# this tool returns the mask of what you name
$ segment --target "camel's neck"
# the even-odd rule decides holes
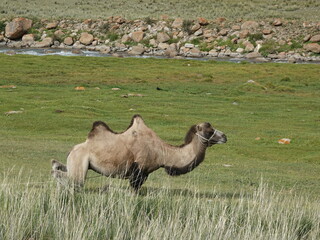
[[[193,170],[197,166],[204,160],[206,147],[203,145],[195,134],[191,141],[191,142],[181,147],[174,147],[170,146],[165,149],[162,159],[163,165],[169,175],[177,175],[184,174]]]

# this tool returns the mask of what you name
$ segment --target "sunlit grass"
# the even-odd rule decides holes
[[[279,17],[289,19],[312,20],[318,20],[320,5],[319,1],[314,0],[304,1],[289,0],[283,1],[262,1],[264,0],[250,1],[247,0],[238,2],[229,0],[215,1],[206,0],[202,1],[184,1],[172,0],[168,1],[160,0],[107,1],[91,1],[75,0],[65,1],[61,0],[51,1],[28,1],[16,0],[9,4],[4,4],[1,6],[0,17],[25,16],[43,18],[70,18],[81,19],[88,18],[92,19],[105,18],[119,15],[131,19],[135,18],[158,17],[162,15],[167,15],[171,18],[180,17],[187,19],[193,19],[199,17],[205,17],[209,19],[214,19],[218,17],[225,17],[229,19],[236,20],[239,18],[248,19],[262,19]]]

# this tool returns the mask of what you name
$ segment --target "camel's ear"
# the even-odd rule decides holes
[[[196,126],[197,131],[202,131],[202,127],[199,125]]]

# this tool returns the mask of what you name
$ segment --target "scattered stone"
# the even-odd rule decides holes
[[[263,29],[262,33],[265,35],[268,35],[272,33],[272,30],[270,29]]]
[[[21,38],[32,26],[32,20],[24,18],[15,18],[5,26],[5,36],[10,39],[13,40]]]
[[[308,51],[315,53],[320,53],[320,44],[316,43],[311,43],[304,45],[304,46],[303,48]]]
[[[67,37],[65,38],[63,43],[68,46],[71,46],[74,42],[72,37]]]
[[[208,25],[209,23],[207,19],[200,17],[198,19],[198,23],[202,26]]]
[[[176,18],[172,24],[172,28],[181,28],[183,24],[183,19],[181,18]]]
[[[20,110],[19,110],[17,111],[11,111],[5,112],[5,115],[20,114],[24,112]]]
[[[138,42],[142,41],[144,36],[144,32],[142,31],[135,31],[137,32],[132,32],[130,37],[131,37],[132,40],[136,42]]]
[[[170,40],[170,36],[166,33],[165,32],[161,32],[157,34],[157,40],[159,43],[163,43],[168,41]]]
[[[315,35],[311,37],[309,41],[312,42],[320,42],[320,34],[316,35]]]
[[[232,165],[228,164],[223,164],[224,167],[232,167]]]
[[[261,54],[258,52],[252,52],[247,54],[244,56],[248,59],[252,59],[261,57]]]
[[[259,23],[255,21],[248,21],[244,22],[241,26],[241,29],[244,30],[255,30],[259,27]]]
[[[195,36],[199,36],[203,34],[203,31],[201,27],[199,30],[197,30],[194,34]]]
[[[291,139],[287,138],[283,138],[277,141],[279,142],[277,143],[282,144],[290,144],[291,143]]]
[[[216,19],[215,22],[219,24],[221,24],[226,21],[226,18],[222,17],[220,17]]]
[[[274,26],[282,26],[283,23],[282,23],[281,19],[275,19],[272,24]]]
[[[248,37],[250,33],[249,30],[245,29],[245,30],[239,32],[239,38],[244,39]]]
[[[79,38],[80,43],[85,45],[89,45],[93,42],[94,38],[92,34],[86,32],[82,32],[84,33],[81,33],[80,40]]]
[[[76,91],[84,91],[85,89],[86,88],[82,86],[78,86],[74,88]]]
[[[51,22],[47,24],[45,28],[48,29],[48,30],[57,28],[57,27],[59,23],[57,22]]]
[[[122,90],[119,88],[113,88],[110,90],[117,91]]]
[[[308,35],[306,35],[303,39],[304,42],[306,42],[310,40],[311,36],[309,33]]]
[[[201,28],[201,25],[198,23],[194,24],[191,28],[191,31],[194,33],[195,32]]]
[[[0,87],[1,88],[7,88],[14,89],[17,87],[14,85],[3,85],[1,86]]]
[[[226,36],[228,34],[229,30],[227,29],[222,29],[219,33],[219,35],[224,36]]]
[[[194,48],[194,44],[188,43],[187,43],[183,46],[186,48]]]

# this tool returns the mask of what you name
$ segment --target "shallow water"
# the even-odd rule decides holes
[[[115,55],[111,54],[107,54],[101,53],[97,51],[81,50],[78,52],[74,52],[74,49],[54,49],[50,48],[46,49],[34,48],[24,48],[20,49],[8,48],[0,48],[0,53],[2,53],[10,55],[15,54],[19,54],[39,56],[55,55],[62,56],[74,56],[97,57],[111,57]],[[187,59],[203,61],[209,61],[209,60],[230,62],[239,63],[243,62],[256,63],[272,62],[279,63],[288,63],[288,60],[284,59],[277,59],[273,60],[267,59],[262,60],[256,59],[234,58],[230,57],[218,58],[220,57],[199,57],[201,58],[193,57],[177,57],[177,59]],[[147,55],[136,56],[130,55],[124,52],[116,52],[117,56],[122,57],[145,58],[149,58],[168,59],[168,57],[161,56]],[[304,64],[320,64],[320,61],[298,61],[295,63]]]

